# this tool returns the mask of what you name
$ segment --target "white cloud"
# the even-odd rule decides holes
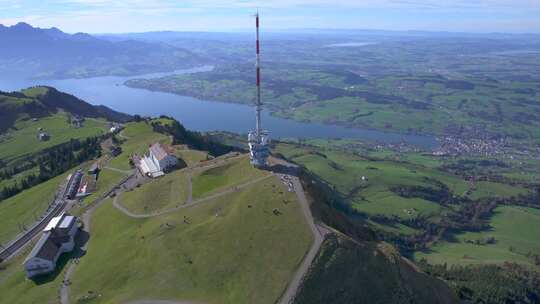
[[[263,8],[408,8],[417,9],[428,8],[437,9],[488,8],[493,9],[516,8],[540,8],[540,1],[536,0],[332,0],[259,0],[255,1],[245,0],[232,0],[228,1],[218,0],[185,0],[181,1],[163,0],[51,0],[50,3],[55,3],[72,4],[105,8],[131,8],[135,9],[144,8],[202,8],[206,9]],[[19,1],[0,0],[0,3],[5,2],[17,2]]]
[[[155,30],[221,30],[250,29],[253,23],[249,16],[256,8],[261,9],[265,19],[265,23],[277,29],[286,26],[291,28],[310,27],[405,29],[461,30],[468,25],[462,22],[463,16],[474,11],[480,20],[471,19],[470,31],[492,27],[495,30],[503,30],[505,25],[510,31],[519,28],[519,22],[530,18],[532,12],[540,12],[540,0],[364,0],[232,0],[228,1],[218,0],[70,0],[0,0],[0,23],[11,24],[22,21],[43,27],[55,26],[71,32],[79,31],[94,32],[127,32]],[[430,20],[408,18],[409,13],[428,12],[425,16],[436,16]],[[337,10],[347,13],[348,17],[332,16]],[[522,24],[524,30],[535,29]],[[355,12],[363,18],[354,18]],[[532,20],[528,25],[537,25]],[[508,18],[504,16],[514,14]]]

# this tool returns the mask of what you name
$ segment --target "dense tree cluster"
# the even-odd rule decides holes
[[[95,158],[101,155],[100,137],[92,137],[82,140],[72,139],[68,142],[46,149],[33,157],[33,159],[25,164],[34,164],[28,168],[30,169],[37,165],[39,168],[38,174],[30,174],[20,181],[4,187],[0,191],[0,201],[10,197],[22,191],[61,174],[73,167],[87,160]],[[6,176],[14,172],[19,169],[6,170]]]
[[[400,196],[407,198],[421,198],[428,201],[435,202],[442,205],[446,205],[454,203],[457,203],[457,200],[447,186],[443,184],[442,186],[438,187],[413,186],[401,185],[393,187],[390,190]]]
[[[493,265],[472,266],[474,265],[464,266],[430,265],[424,259],[418,263],[425,272],[431,275],[442,279],[448,282],[454,289],[461,299],[466,303],[492,303],[496,304],[517,303],[540,303],[540,274],[521,265],[512,263],[505,263],[503,266]]]
[[[184,144],[189,146],[194,149],[199,150],[208,151],[211,155],[216,156],[222,155],[233,151],[237,151],[237,148],[214,141],[209,137],[197,132],[187,130],[184,126],[177,121],[171,118],[162,115],[161,118],[167,118],[173,121],[169,124],[164,124],[155,121],[151,122],[154,131],[160,133],[171,135],[173,139],[173,144]]]

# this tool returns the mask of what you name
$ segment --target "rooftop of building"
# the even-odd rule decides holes
[[[169,155],[160,143],[154,143],[150,148],[151,155],[152,153],[156,159],[161,160],[167,157]]]

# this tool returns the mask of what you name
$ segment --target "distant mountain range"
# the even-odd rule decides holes
[[[0,25],[0,40],[2,44],[0,48],[0,72],[11,72],[37,78],[43,77],[58,78],[86,77],[104,75],[131,75],[171,70],[202,64],[203,59],[188,50],[164,44],[130,40],[118,41],[111,41],[95,37],[86,33],[67,34],[56,28],[45,29],[37,28],[25,23],[19,23],[9,27]]]

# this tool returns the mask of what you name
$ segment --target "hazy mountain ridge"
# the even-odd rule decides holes
[[[19,23],[9,27],[0,25],[0,40],[3,46],[0,50],[0,71],[8,72],[15,71],[22,71],[30,77],[60,78],[85,77],[104,75],[130,75],[176,69],[201,64],[202,58],[185,49],[162,44],[130,40],[114,42],[98,38],[85,33],[67,34],[56,28],[45,29],[37,28],[25,23]]]

